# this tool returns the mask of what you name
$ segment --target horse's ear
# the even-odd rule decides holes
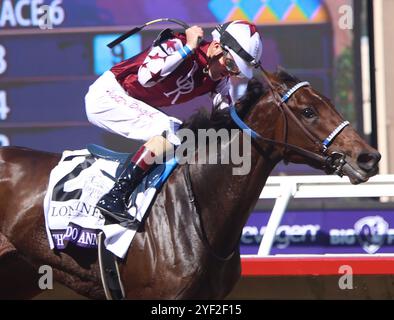
[[[281,82],[285,81],[283,80],[285,79],[289,79],[290,75],[287,71],[286,68],[280,65],[278,65],[277,68],[275,75],[276,75],[276,81]]]
[[[276,80],[280,82],[284,82],[286,83],[288,82],[297,83],[301,81],[296,77],[290,74],[284,67],[280,66],[277,67],[277,72],[276,74],[278,79]]]
[[[286,67],[284,67],[280,65],[278,65],[277,68],[277,74],[288,74],[288,73],[285,68]]]
[[[268,84],[267,81],[267,77],[269,82],[276,82],[278,81],[275,77],[273,73],[271,73],[265,69],[261,67],[262,68],[255,68],[253,71],[253,78],[261,83],[263,86]]]

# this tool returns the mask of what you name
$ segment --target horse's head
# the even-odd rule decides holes
[[[266,73],[264,78],[259,77],[260,81],[265,80],[269,85],[270,89],[265,90],[264,94],[259,98],[250,112],[244,112],[245,120],[255,132],[257,141],[263,147],[265,142],[274,147],[280,158],[290,162],[299,163],[305,163],[325,171],[330,174],[335,173],[341,176],[346,175],[354,185],[363,182],[377,173],[378,169],[377,165],[381,157],[378,151],[371,147],[365,140],[361,138],[350,124],[344,120],[331,101],[318,92],[305,82],[301,82],[283,71],[274,74]]]

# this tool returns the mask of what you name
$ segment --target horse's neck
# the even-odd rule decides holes
[[[263,156],[252,146],[249,160],[250,162],[250,170],[247,174],[235,175],[233,170],[238,166],[230,165],[198,165],[192,166],[191,171],[196,198],[199,205],[206,234],[213,250],[224,255],[231,252],[237,244],[243,228],[248,218],[251,211],[255,205],[270,173],[276,164],[273,160]]]

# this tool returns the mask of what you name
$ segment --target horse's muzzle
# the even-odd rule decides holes
[[[368,174],[369,174],[377,170],[377,165],[381,158],[381,157],[380,153],[376,152],[362,152],[357,158],[357,163],[360,168]]]

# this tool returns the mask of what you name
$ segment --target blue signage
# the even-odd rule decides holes
[[[355,254],[394,253],[394,210],[358,210],[292,211],[286,213],[277,231],[271,254],[340,254],[351,253]],[[269,218],[270,212],[253,212],[243,230],[241,241],[241,254],[257,254],[259,246]]]

